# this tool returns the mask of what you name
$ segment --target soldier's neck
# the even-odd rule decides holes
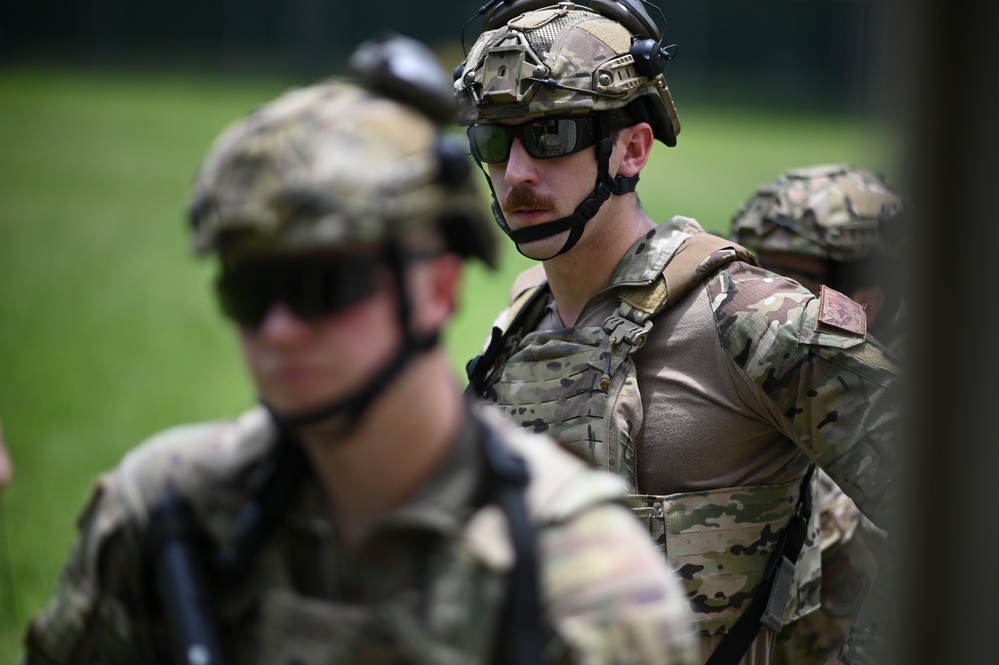
[[[594,217],[580,242],[569,252],[544,262],[545,272],[562,321],[567,326],[573,326],[592,297],[606,286],[622,258],[640,238],[655,228],[655,224],[642,209],[636,205],[628,210],[626,214],[609,215],[605,217]]]
[[[378,520],[410,499],[436,470],[457,440],[464,415],[463,402],[446,358],[439,349],[414,358],[411,364],[372,406],[349,438],[333,441],[317,436],[302,435],[318,480],[325,491],[330,516],[343,541],[350,547],[358,546]]]

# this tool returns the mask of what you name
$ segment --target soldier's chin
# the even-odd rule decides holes
[[[542,261],[552,258],[560,252],[568,237],[570,231],[566,231],[553,236],[528,242],[519,243],[517,246],[520,253],[533,260]]]

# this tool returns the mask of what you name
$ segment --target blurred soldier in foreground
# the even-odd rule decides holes
[[[864,307],[869,330],[894,353],[901,354],[904,346],[900,251],[903,202],[881,177],[849,165],[821,165],[786,171],[743,204],[733,219],[730,237],[755,253],[763,267],[792,278],[819,296],[823,285],[843,293]],[[780,635],[774,662],[792,664],[823,663],[839,649],[877,573],[878,554],[884,546],[884,534],[870,523],[826,474],[819,473],[822,564],[822,607],[787,628]]]
[[[567,2],[547,6],[545,0],[524,0],[485,8],[483,30],[454,75],[460,122],[467,125],[471,150],[489,179],[497,222],[524,255],[543,262],[519,277],[484,353],[469,365],[470,390],[499,406],[526,429],[550,434],[566,447],[624,479],[654,539],[683,579],[700,640],[701,662],[768,664],[775,636],[783,625],[818,608],[820,568],[817,515],[812,512],[815,464],[825,469],[877,523],[890,514],[890,487],[896,471],[897,377],[893,360],[867,334],[863,307],[831,290],[817,297],[796,283],[760,269],[745,248],[707,233],[692,219],[678,216],[658,225],[641,207],[635,190],[655,140],[676,146],[680,123],[663,71],[674,50],[663,45],[658,26],[638,0],[592,0],[590,8]],[[867,622],[858,625],[841,656],[853,664],[870,661],[885,639]]]
[[[189,213],[195,248],[220,257],[218,289],[222,310],[238,327],[242,349],[263,404],[234,420],[169,429],[142,444],[102,481],[80,521],[81,534],[52,603],[29,627],[26,663],[165,663],[171,648],[180,663],[352,664],[363,663],[689,663],[693,642],[679,586],[627,508],[621,487],[545,440],[510,426],[496,411],[467,404],[437,343],[440,329],[454,311],[462,259],[474,257],[492,264],[495,250],[464,152],[441,132],[453,109],[448,79],[423,46],[398,37],[363,45],[351,59],[360,82],[334,80],[288,93],[232,126],[218,138],[198,172]]]

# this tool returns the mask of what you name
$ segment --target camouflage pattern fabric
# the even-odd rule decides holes
[[[898,229],[892,229],[904,208],[903,201],[880,176],[846,164],[832,164],[789,170],[767,185],[741,207],[733,219],[730,236],[755,251],[783,251],[829,261],[850,263],[868,259],[886,261],[899,255]],[[823,663],[838,651],[878,570],[874,552],[884,549],[884,535],[863,516],[857,507],[823,473],[819,476],[824,488],[820,509],[823,527],[823,608],[789,628],[777,642],[775,663]],[[904,353],[904,307],[900,307],[887,322],[879,320],[876,337],[897,359]],[[882,277],[871,276],[868,283],[891,279],[889,275]]]
[[[401,508],[384,518],[358,550],[343,548],[327,516],[322,489],[310,478],[285,522],[265,547],[247,578],[217,594],[217,614],[230,663],[336,663],[492,663],[497,629],[513,555],[502,511],[491,505],[477,507],[474,499],[481,466],[479,440],[482,423],[526,461],[533,477],[526,496],[538,533],[540,569],[548,620],[555,629],[544,662],[634,663],[694,663],[690,622],[677,584],[624,506],[621,484],[609,476],[594,473],[549,442],[516,428],[488,409],[469,417],[458,444],[426,487]],[[149,512],[169,488],[188,498],[212,537],[219,543],[230,536],[249,483],[274,444],[274,432],[264,412],[257,408],[233,422],[175,428],[157,436],[128,455],[115,472],[105,477],[80,522],[81,535],[51,603],[29,628],[25,663],[169,663],[164,623],[148,583]]]
[[[897,251],[896,244],[883,237],[881,230],[882,219],[890,219],[902,211],[902,201],[879,176],[846,164],[817,166],[789,170],[765,186],[739,209],[732,222],[731,238],[754,252],[762,250],[783,251],[837,261],[855,261],[877,253],[891,255]]]
[[[898,370],[895,360],[863,334],[863,312],[842,295],[831,291],[820,299],[790,283],[742,263],[733,263],[712,275],[703,287],[714,311],[717,338],[731,359],[783,413],[796,437],[795,443],[847,488],[850,496],[871,516],[880,521],[888,503],[885,495],[898,461],[892,453],[898,414],[895,398]],[[622,394],[607,397],[603,411],[596,410],[594,394],[564,389],[568,386],[597,386],[603,367],[599,351],[608,333],[601,329],[579,328],[531,333],[529,323],[524,330],[511,334],[517,349],[506,357],[501,379],[485,393],[524,427],[544,431],[598,464],[610,463],[615,472],[629,474],[629,443],[640,429],[641,403],[629,396],[640,388],[616,378]],[[603,293],[633,288],[644,270],[648,270],[646,284],[667,265],[679,234],[701,232],[694,222],[674,219],[640,241],[641,247],[629,252]],[[705,515],[705,523],[725,529],[709,509],[699,513],[696,507],[670,507],[675,496],[642,496],[638,486],[636,498],[653,527],[653,535],[683,572],[685,563],[671,557],[668,515]],[[793,620],[819,605],[819,527],[816,513],[801,567],[809,569],[794,591],[785,616]],[[709,608],[715,592],[705,593],[705,581],[686,574],[688,597],[702,605],[694,610]],[[627,422],[604,441],[617,442],[617,454],[590,435],[593,422]],[[775,520],[752,537],[733,542],[733,551],[746,552],[755,544],[770,541],[779,522]],[[698,629],[724,631],[725,621],[705,614],[698,615]],[[773,511],[786,510],[798,489],[789,484],[775,500]],[[737,598],[753,589],[748,576],[742,589],[721,591],[717,603],[723,605],[726,592]],[[731,512],[718,505],[716,515],[753,516],[733,501]],[[701,532],[703,552],[714,552],[707,543],[711,536]],[[619,372],[630,375],[629,360],[621,361]],[[831,427],[839,418],[849,418],[850,426]],[[679,550],[684,556],[699,549],[696,545]],[[716,565],[705,557],[704,571]],[[601,458],[591,454],[612,451]],[[773,491],[754,486],[751,491]],[[633,476],[625,479],[634,488]]]
[[[753,273],[736,266],[707,283],[723,342],[735,360],[779,406],[800,436],[800,444],[866,516],[880,524],[894,511],[892,481],[900,462],[895,452],[899,413],[897,395],[899,368],[895,358],[859,333],[843,335],[851,326],[845,321],[828,316],[835,308],[826,308],[826,297],[846,298],[823,286],[823,297],[818,299],[806,293],[761,297],[767,290],[765,273]],[[872,628],[856,623],[844,651],[855,665],[871,662],[864,644],[879,642]],[[855,439],[848,443],[842,428],[830,427],[844,413],[851,414],[856,430],[848,434]],[[801,382],[808,384],[808,399],[802,399]]]
[[[562,3],[552,7],[524,13],[512,19],[503,27],[483,33],[469,50],[462,76],[454,82],[458,103],[458,122],[465,125],[502,119],[585,113],[618,109],[641,97],[651,100],[664,127],[656,129],[656,136],[673,146],[681,126],[663,74],[651,78],[638,74],[631,53],[631,33],[622,25],[573,3]],[[542,85],[543,78],[557,81],[558,85]],[[671,133],[671,138],[665,137],[664,130]]]
[[[886,535],[860,513],[853,502],[823,472],[818,475],[820,506],[822,581],[820,608],[787,626],[777,638],[772,661],[775,665],[822,665],[839,651],[856,618],[878,572],[879,561],[886,545]]]
[[[602,327],[576,327],[553,331],[512,332],[497,380],[486,389],[485,398],[497,404],[513,421],[530,430],[552,435],[562,446],[606,470],[622,476],[633,495],[633,506],[673,568],[681,574],[700,635],[724,633],[737,619],[759,585],[776,541],[796,508],[800,481],[777,487],[720,488],[716,491],[662,496],[640,494],[635,475],[635,440],[645,418],[632,354],[638,350],[672,289],[659,278],[691,234],[682,229],[692,229],[684,218],[676,218],[643,239],[641,251],[629,252],[610,280],[622,299],[618,313],[607,319]],[[792,593],[785,611],[785,622],[800,617],[818,606],[819,563],[817,546],[818,518],[814,513],[809,528],[808,544],[798,562]],[[529,319],[516,321],[529,331],[533,326]],[[507,318],[516,319],[516,314],[508,311]]]
[[[697,632],[700,636],[725,634],[742,614],[763,579],[764,570],[785,527],[796,512],[800,481],[776,486],[757,486],[664,496],[650,495],[632,495],[632,504],[640,518],[648,524],[652,537],[683,581],[691,607],[697,616]],[[809,523],[806,544],[796,563],[795,575],[783,617],[786,624],[808,614],[818,606],[819,552],[817,547],[818,515],[814,511]],[[815,493],[814,480],[808,491]]]
[[[331,80],[325,83],[293,90],[233,124],[214,142],[195,179],[190,208],[194,247],[198,252],[289,251],[371,242],[378,243],[418,229],[436,227],[444,217],[464,220],[466,237],[490,243],[480,254],[490,264],[492,260],[492,224],[472,177],[459,182],[441,176],[440,150],[441,128],[414,109],[346,82]],[[457,159],[466,149],[457,147]],[[461,165],[469,172],[471,162]]]
[[[863,335],[851,330],[848,323],[829,316],[837,308],[828,306],[827,297],[817,298],[804,290],[774,293],[768,273],[734,264],[707,282],[707,291],[713,304],[721,341],[736,362],[780,408],[799,435],[799,443],[868,516],[876,518],[887,509],[881,503],[899,462],[893,453],[899,416],[893,388],[897,387],[899,370],[896,360]],[[845,412],[857,418],[862,436],[848,445],[839,439],[848,433],[831,426]],[[823,291],[830,299],[852,302],[828,288]],[[802,393],[802,382],[809,387]]]
[[[623,477],[631,491],[635,491],[634,456],[635,436],[642,423],[642,406],[635,377],[632,353],[641,348],[649,313],[639,316],[618,316],[607,320],[601,328],[575,328],[562,331],[516,333],[506,341],[507,348],[501,374],[486,390],[485,398],[497,404],[513,421],[530,430],[547,433],[581,457]],[[652,283],[668,260],[689,235],[677,229],[667,234],[657,234],[649,239],[649,255],[656,258],[657,273],[636,262],[633,270],[620,266],[620,282],[633,285]],[[534,326],[525,322],[527,331]]]

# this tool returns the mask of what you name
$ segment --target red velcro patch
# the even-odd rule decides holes
[[[866,335],[866,313],[861,305],[839,292],[822,285],[821,289],[819,322],[834,327],[859,335]]]

